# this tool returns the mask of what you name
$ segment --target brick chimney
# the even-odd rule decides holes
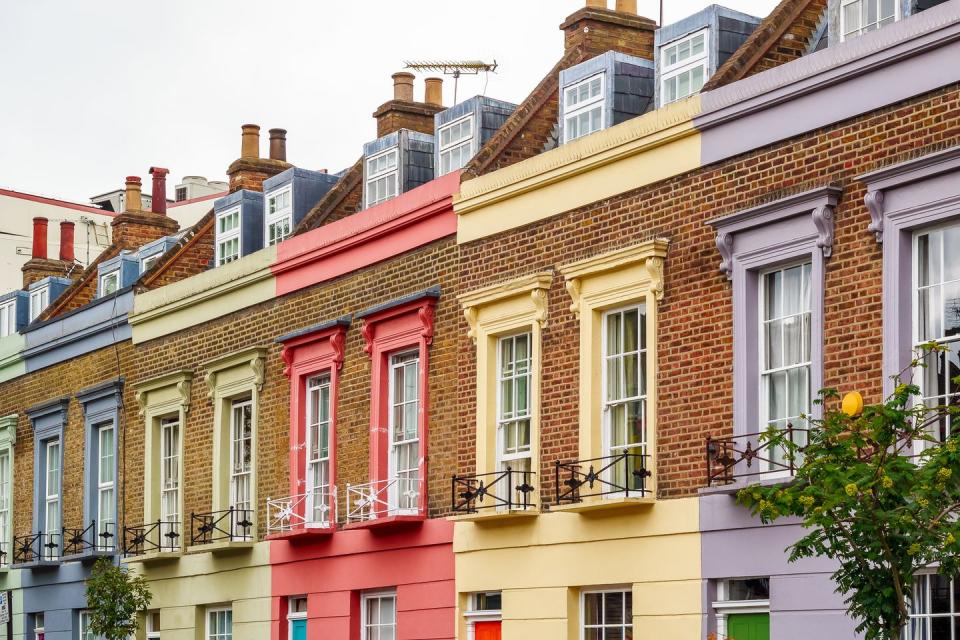
[[[231,193],[243,189],[254,191],[262,191],[262,184],[265,179],[282,172],[293,166],[285,160],[286,131],[281,129],[271,129],[271,135],[270,158],[260,158],[259,147],[259,126],[254,124],[242,124],[241,151],[240,157],[232,163],[227,170],[229,178]],[[274,140],[275,132],[283,131],[282,144]],[[274,158],[282,147],[283,158]]]
[[[414,75],[407,72],[399,72],[392,75],[394,83],[394,98],[380,106],[373,115],[377,121],[377,138],[382,137],[401,129],[406,129],[434,135],[434,114],[444,110],[441,97],[437,96],[438,88],[433,78],[427,84],[425,102],[414,102]],[[427,104],[432,98],[436,103]]]
[[[22,268],[23,278],[23,289],[27,289],[29,285],[46,277],[67,277],[79,274],[81,270],[74,267],[73,256],[73,222],[61,222],[61,235],[65,232],[66,228],[69,224],[69,238],[61,237],[61,248],[60,259],[48,259],[48,219],[44,217],[34,217],[33,222],[32,255]],[[65,245],[69,247],[69,252],[65,258],[64,249]]]
[[[269,155],[270,159],[286,162],[286,130],[279,128],[269,129],[270,136],[269,149]]]
[[[565,33],[565,52],[577,47],[582,48],[586,56],[591,57],[613,50],[651,60],[654,60],[654,33],[657,28],[656,22],[648,18],[637,15],[637,0],[616,0],[616,10],[609,10],[607,0],[587,0],[586,5],[569,16],[560,27]]]
[[[126,180],[125,211],[115,217],[111,223],[113,228],[112,235],[113,243],[123,249],[133,250],[149,242],[177,232],[179,228],[178,223],[164,214],[153,211],[144,211],[142,207],[141,188],[141,179],[137,176],[128,176]],[[155,189],[160,189],[153,194],[153,209],[157,208],[159,199],[163,204],[158,206],[165,208],[165,181],[166,169],[155,168],[150,170],[154,178]]]

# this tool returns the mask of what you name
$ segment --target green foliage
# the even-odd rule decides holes
[[[95,564],[87,583],[87,601],[90,612],[90,630],[94,636],[108,640],[124,640],[134,636],[137,630],[137,613],[146,610],[150,603],[152,597],[145,580],[142,576],[134,575],[115,565],[107,558],[100,558]]]
[[[867,640],[898,640],[908,618],[907,601],[916,571],[938,562],[940,574],[953,577],[960,568],[960,429],[942,444],[930,434],[940,420],[958,419],[958,407],[928,406],[919,401],[919,388],[897,376],[895,392],[883,404],[866,406],[860,416],[850,417],[837,409],[839,394],[834,390],[821,391],[819,403],[824,406],[824,418],[810,421],[807,442],[802,448],[789,440],[784,432],[766,435],[771,447],[779,447],[798,464],[795,481],[784,486],[750,486],[738,492],[738,500],[767,523],[785,516],[799,516],[807,534],[790,548],[790,560],[820,556],[836,559],[840,567],[833,576],[853,618]],[[918,355],[909,370],[924,366],[922,354]],[[943,351],[942,346],[927,344],[922,352]],[[919,456],[913,443],[925,441]]]

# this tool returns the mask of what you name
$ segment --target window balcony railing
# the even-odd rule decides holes
[[[452,512],[459,514],[471,514],[485,509],[507,511],[532,509],[536,506],[530,498],[535,490],[533,483],[535,473],[531,471],[514,471],[508,467],[505,471],[493,473],[460,476],[454,475],[451,484],[451,494]]]
[[[12,556],[10,552],[12,546],[6,541],[0,541],[0,567],[9,567],[12,560]]]
[[[14,536],[13,541],[13,564],[18,565],[42,562],[58,562],[61,557],[61,534],[55,533],[38,533],[22,536]]]
[[[190,546],[196,546],[224,542],[248,542],[253,540],[253,511],[248,509],[239,509],[232,507],[228,510],[205,513],[191,513],[191,529]]]
[[[181,523],[177,521],[167,521],[157,520],[156,522],[124,527],[124,554],[128,556],[141,556],[153,553],[172,553],[180,551]]]
[[[394,516],[415,516],[420,514],[420,498],[423,492],[422,482],[419,477],[407,476],[355,485],[347,484],[346,507],[347,505],[346,524],[354,524]]]
[[[287,533],[300,529],[326,529],[332,527],[337,520],[337,492],[335,486],[331,486],[328,490],[319,490],[289,497],[267,500],[267,534],[276,534]]]
[[[789,477],[794,475],[799,461],[788,453],[784,447],[775,443],[771,438],[776,434],[781,434],[784,439],[802,447],[807,441],[807,429],[797,429],[789,424],[785,430],[773,430],[718,438],[706,437],[705,452],[708,487],[732,484],[744,478],[781,477]]]
[[[557,461],[555,467],[556,505],[580,503],[585,498],[623,497],[647,497],[650,492],[647,486],[647,480],[652,475],[646,464],[647,454],[625,452],[616,455],[565,463]]]
[[[116,524],[111,522],[103,523],[99,527],[94,519],[85,529],[69,528],[64,528],[62,537],[63,545],[63,555],[68,557],[73,556],[81,556],[93,553],[114,553],[117,548]]]

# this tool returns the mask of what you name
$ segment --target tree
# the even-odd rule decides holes
[[[794,481],[781,486],[750,486],[739,491],[737,498],[766,524],[785,516],[798,516],[808,533],[789,548],[790,561],[823,555],[840,563],[833,577],[852,617],[867,640],[899,640],[908,619],[907,602],[916,572],[933,564],[943,576],[954,577],[960,566],[960,428],[941,441],[932,434],[960,414],[960,406],[931,406],[920,401],[920,389],[909,380],[903,382],[903,373],[895,378],[895,390],[884,403],[866,407],[845,398],[846,412],[837,408],[837,390],[823,390],[817,403],[824,407],[823,419],[810,419],[805,444],[793,442],[784,431],[764,434],[770,444],[798,465]],[[944,347],[932,343],[923,346],[906,371],[921,369],[929,359],[943,358]]]
[[[87,583],[87,599],[90,615],[90,630],[94,636],[108,640],[125,640],[135,635],[138,626],[136,614],[147,609],[152,597],[144,578],[114,565],[112,561],[106,558],[97,559]]]

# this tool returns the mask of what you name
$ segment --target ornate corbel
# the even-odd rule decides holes
[[[145,417],[145,413],[147,406],[147,392],[144,390],[136,390],[135,395],[136,401],[138,405],[138,413],[141,418]]]
[[[367,354],[367,355],[372,357],[374,342],[374,327],[372,323],[365,319],[361,328],[361,334],[365,342],[364,350]]]
[[[565,283],[565,287],[572,300],[572,302],[569,308],[576,318],[579,319],[580,315],[581,287],[581,282],[579,278],[570,278]]]
[[[874,233],[878,243],[883,243],[884,217],[884,191],[876,190],[878,191],[869,191],[864,198],[865,204],[870,214],[871,221],[868,227],[868,231]]]
[[[812,218],[818,234],[817,245],[822,251],[824,257],[829,258],[832,254],[832,247],[834,239],[834,208],[831,204],[827,204],[814,208],[812,212]]]
[[[476,344],[477,340],[478,320],[478,312],[477,307],[465,307],[463,311],[464,315],[469,327],[467,335]]]
[[[281,351],[281,358],[284,363],[284,375],[288,378],[290,378],[292,374],[293,354],[293,349],[284,345]]]
[[[183,378],[176,383],[176,388],[180,396],[182,409],[184,414],[188,413],[190,405],[191,383],[190,379]],[[142,410],[140,415],[143,415]],[[142,408],[145,405],[141,405]]]
[[[435,308],[433,304],[427,303],[421,306],[418,311],[418,317],[421,323],[422,327],[421,335],[424,339],[427,346],[431,345],[434,335],[435,313]]]
[[[205,382],[206,382],[208,391],[207,392],[208,397],[211,401],[215,399],[217,371],[208,371],[205,375]]]
[[[250,360],[249,365],[254,375],[254,382],[258,392],[261,391],[264,383],[265,375],[265,366],[263,358],[257,356]]]
[[[547,302],[547,292],[545,289],[535,288],[530,293],[533,304],[535,308],[535,319],[539,324],[541,328],[546,327],[547,311],[548,311]]]
[[[656,301],[661,301],[664,296],[664,280],[663,276],[664,270],[664,260],[659,257],[651,257],[646,259],[644,264],[650,283],[649,288],[655,295]]]
[[[716,244],[722,258],[720,266],[720,271],[725,274],[728,279],[732,280],[733,276],[733,251],[734,239],[732,233],[721,231],[716,235]]]
[[[329,339],[331,348],[333,352],[332,362],[337,370],[343,369],[342,368],[345,356],[345,333],[342,329],[334,332]]]

